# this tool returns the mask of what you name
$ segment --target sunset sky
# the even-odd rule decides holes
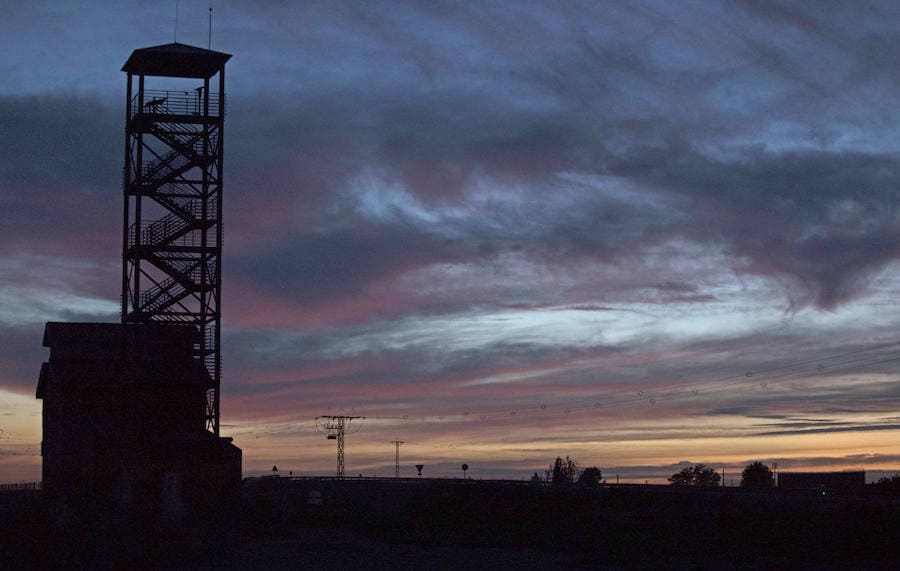
[[[617,1],[577,2],[312,2],[215,0],[211,48],[234,55],[226,67],[228,110],[225,124],[222,432],[243,449],[246,476],[278,468],[298,474],[332,475],[336,445],[316,431],[316,415],[364,415],[347,438],[347,473],[393,476],[394,440],[400,440],[403,475],[460,476],[463,461],[474,478],[528,478],[561,454],[600,468],[608,480],[661,482],[685,463],[707,463],[736,481],[749,461],[778,462],[778,470],[867,469],[869,480],[900,471],[900,129],[900,6],[897,2]],[[119,321],[125,85],[122,65],[134,49],[173,42],[176,0],[156,2],[0,2],[0,471],[0,482],[40,479],[40,402],[34,398],[46,321]],[[207,47],[208,0],[180,0],[177,41]]]

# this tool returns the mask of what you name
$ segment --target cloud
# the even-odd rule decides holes
[[[886,155],[815,153],[774,154],[750,152],[740,162],[720,161],[691,152],[661,153],[648,151],[644,159],[633,158],[622,166],[623,171],[684,199],[683,209],[691,214],[692,223],[681,229],[692,240],[723,242],[734,259],[734,269],[738,272],[793,279],[797,288],[796,306],[812,302],[821,308],[832,309],[859,294],[873,275],[897,257],[894,239],[900,229],[890,207],[895,199],[900,170],[894,158]]]
[[[325,61],[341,58],[342,65],[260,95],[239,82],[230,104],[227,190],[232,210],[229,236],[239,258],[233,267],[242,275],[278,290],[304,288],[303,294],[347,299],[377,280],[447,261],[474,263],[514,250],[548,265],[585,258],[626,263],[645,256],[647,249],[683,236],[702,244],[725,245],[735,271],[785,281],[791,307],[835,308],[864,293],[871,278],[896,256],[897,226],[886,214],[897,181],[895,161],[887,154],[835,151],[752,151],[734,145],[746,122],[758,126],[756,118],[730,119],[700,98],[701,118],[679,109],[677,101],[698,89],[711,94],[730,76],[710,79],[707,63],[696,57],[707,43],[694,25],[681,23],[657,6],[615,10],[604,21],[623,41],[575,24],[587,15],[572,9],[547,10],[539,4],[521,8],[517,20],[498,12],[502,26],[488,26],[481,15],[461,7],[391,9],[381,15],[359,8],[349,29],[346,10],[315,6],[321,27],[310,27],[311,43],[296,54],[302,59],[337,38],[360,34],[346,49],[355,57],[325,54]],[[98,201],[98,193],[120,170],[121,125],[113,106],[85,96],[5,97],[3,118],[11,127],[7,156],[13,157],[1,179],[11,188],[8,225],[42,237],[94,233],[98,253],[103,241],[115,243],[116,201]],[[430,225],[388,205],[394,215],[373,220],[357,187],[365,179],[389,197],[395,187],[432,218]],[[743,39],[718,32],[724,69],[748,59],[747,48],[769,37],[751,25]],[[247,21],[276,25],[275,42],[293,41],[277,23],[284,11],[255,3]],[[56,213],[83,202],[109,205],[87,219],[57,224]],[[750,7],[757,17],[796,24],[819,18],[795,9],[763,11]],[[726,160],[707,150],[711,125],[719,128],[717,136],[737,158]],[[659,56],[660,47],[676,46],[691,57],[677,65]],[[360,77],[369,78],[374,61],[393,71],[359,90]],[[234,28],[237,40],[256,29],[232,17],[222,23]],[[542,37],[552,41],[548,53],[517,50]],[[700,70],[708,82],[685,85],[675,78]],[[610,189],[630,185],[651,201],[622,196]],[[714,295],[698,291],[677,298],[700,303],[716,300]],[[412,20],[441,34],[418,34],[400,24]],[[455,55],[463,45],[472,50],[464,64]],[[90,190],[59,192],[60,183]],[[787,90],[795,89],[786,72],[780,76]],[[400,243],[410,250],[406,258],[395,254]],[[586,184],[584,176],[602,176],[607,179]],[[488,187],[495,200],[478,200]],[[822,31],[820,22],[799,29]],[[824,41],[818,32],[805,41]]]
[[[760,432],[755,434],[755,436],[778,436],[808,434],[836,433],[845,432],[862,432],[888,430],[896,430],[900,429],[900,422],[891,424],[860,426],[830,426],[823,428],[810,428],[806,429],[800,428],[793,428],[786,430],[777,430]]]
[[[36,388],[41,364],[47,357],[47,350],[41,346],[43,331],[43,324],[30,324],[25,326],[13,327],[0,327],[0,387],[17,392],[32,393]]]
[[[679,239],[725,249],[733,271],[783,282],[794,310],[810,305],[831,310],[865,293],[872,278],[897,257],[898,225],[890,214],[898,176],[896,159],[885,153],[820,151],[764,151],[735,148],[731,159],[712,155],[698,147],[700,135],[686,127],[680,142],[608,152],[598,137],[581,133],[586,127],[559,120],[548,135],[539,112],[508,110],[498,118],[493,101],[430,101],[427,96],[390,104],[400,94],[375,91],[369,94],[343,93],[317,110],[315,98],[304,115],[330,118],[311,130],[297,123],[295,106],[270,108],[305,137],[285,140],[276,149],[294,148],[299,160],[292,171],[296,195],[240,194],[241,212],[275,212],[271,235],[260,247],[241,254],[286,259],[282,249],[296,250],[302,258],[308,248],[353,262],[343,269],[323,267],[323,276],[333,276],[351,291],[360,291],[371,279],[450,260],[472,263],[513,251],[544,264],[582,258],[621,263],[642,259],[649,249]],[[321,261],[307,259],[279,276],[300,281],[304,267],[318,268]],[[422,249],[402,259],[390,256],[398,242]],[[445,108],[476,119],[479,130],[470,130]],[[716,296],[700,292],[681,295],[683,301],[714,301]],[[307,147],[319,149],[315,161],[309,161]],[[266,224],[238,214],[242,221]],[[359,133],[348,140],[341,133]],[[355,96],[372,102],[360,105]]]
[[[118,305],[115,301],[117,264],[95,261],[87,257],[36,255],[22,252],[0,257],[0,277],[6,286],[0,293],[0,325],[18,325],[56,320],[79,320],[95,321],[118,313]]]
[[[0,165],[0,226],[4,229],[0,241],[8,252],[115,258],[120,247],[121,173],[123,159],[120,116],[106,100],[80,95],[41,94],[25,96],[0,96],[0,123],[4,126],[0,139],[0,153],[4,158]]]
[[[896,294],[898,164],[892,98],[898,87],[896,11],[885,2],[849,7],[747,2],[678,6],[655,1],[601,6],[500,2],[477,7],[458,3],[316,3],[294,6],[262,0],[216,7],[213,47],[230,53],[225,158],[224,346],[226,411],[248,422],[354,408],[388,416],[486,416],[485,422],[429,424],[424,434],[460,433],[474,441],[488,423],[493,455],[504,446],[530,448],[508,464],[510,471],[549,461],[540,455],[581,438],[599,450],[626,437],[641,445],[719,437],[790,432],[802,438],[889,428],[898,397],[890,347],[872,348],[896,330],[890,303]],[[110,32],[94,38],[96,12],[38,3],[12,9],[0,27],[17,45],[42,47],[0,56],[0,67],[11,80],[0,87],[0,246],[1,383],[30,392],[43,355],[38,324],[46,319],[115,320],[121,243],[122,63],[133,47],[163,43],[171,31],[160,7],[103,10]],[[205,46],[205,14],[185,7],[181,40]]]

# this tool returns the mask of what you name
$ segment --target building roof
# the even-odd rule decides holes
[[[199,333],[194,326],[162,323],[133,324],[123,325],[119,323],[82,323],[48,322],[45,327],[43,345],[52,349],[50,357],[69,358],[71,354],[81,359],[90,358],[115,358],[120,356],[125,348],[140,347],[146,349],[154,348],[157,355],[164,353],[171,359],[181,360],[192,356],[192,345],[200,339]]]
[[[230,54],[210,50],[179,43],[171,43],[134,50],[121,70],[136,75],[171,77],[200,78],[209,78],[223,68],[226,62],[231,58]]]
[[[43,344],[51,349],[49,362],[42,366],[37,391],[37,398],[43,398],[49,386],[59,383],[77,390],[91,388],[132,386],[159,387],[177,385],[209,388],[213,386],[212,379],[206,369],[193,355],[193,346],[199,339],[199,334],[193,326],[165,324],[71,323],[46,323]]]

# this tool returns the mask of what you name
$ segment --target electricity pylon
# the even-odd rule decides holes
[[[395,444],[395,478],[400,478],[400,445],[404,443],[403,441],[391,441],[391,444]]]
[[[365,419],[365,417],[353,416],[320,416],[315,418],[318,431],[326,435],[327,439],[337,439],[337,478],[344,478],[344,459],[345,437],[346,430],[349,426],[352,420],[359,419]]]

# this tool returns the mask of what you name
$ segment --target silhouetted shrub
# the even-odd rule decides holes
[[[694,466],[685,468],[671,476],[668,480],[672,485],[711,486],[717,486],[720,481],[720,476],[714,469],[706,467],[703,463]]]
[[[761,462],[757,461],[746,466],[742,472],[741,487],[774,487],[774,477],[770,468]]]

